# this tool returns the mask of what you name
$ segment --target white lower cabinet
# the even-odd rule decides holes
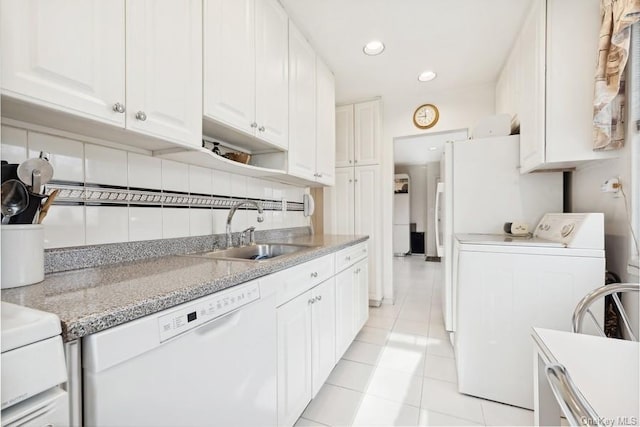
[[[278,391],[277,395],[278,409],[278,425],[283,426],[293,425],[311,399],[312,389],[312,336],[311,290],[277,308],[277,331],[278,339],[277,350],[278,354],[277,375]]]
[[[368,297],[369,293],[368,272],[368,262],[366,258],[344,270],[336,275],[336,360],[340,359],[352,342],[357,334],[367,321],[368,317]]]
[[[278,424],[288,426],[293,425],[309,402],[317,393],[328,377],[336,362],[335,355],[335,279],[331,278],[310,290],[277,308],[278,336]]]
[[[274,274],[263,280],[271,281],[277,289],[277,299],[281,305],[277,309],[277,340],[278,362],[277,366],[278,398],[278,426],[293,426],[311,399],[315,397],[337,363],[368,318],[368,279],[367,242],[342,249],[338,252]],[[292,296],[291,274],[300,278],[298,285],[302,294]],[[320,273],[330,271],[330,276],[319,283]],[[338,265],[342,271],[334,276],[334,265]]]

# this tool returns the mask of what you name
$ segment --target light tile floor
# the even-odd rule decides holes
[[[318,395],[306,408],[295,426],[428,426],[483,425],[492,426],[533,424],[533,412],[457,393],[454,353],[444,328],[441,306],[441,263],[425,262],[422,256],[394,258],[395,305],[384,304],[379,308],[370,308],[369,320],[333,371]]]

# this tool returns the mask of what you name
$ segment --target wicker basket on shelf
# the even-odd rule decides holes
[[[230,160],[244,164],[248,164],[249,161],[251,156],[247,153],[239,152],[229,152],[223,155],[225,157]]]

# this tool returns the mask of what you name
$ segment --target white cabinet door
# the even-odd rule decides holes
[[[312,385],[312,369],[311,364],[312,356],[311,327],[311,291],[310,291],[277,308],[278,371],[278,426],[292,426],[298,418],[311,399]]]
[[[333,369],[336,363],[336,342],[335,338],[336,312],[335,279],[332,276],[332,278],[315,287],[312,292],[312,297],[315,301],[312,305],[312,370],[313,374],[312,383],[312,397],[315,397]]]
[[[258,0],[256,4],[255,18],[256,34],[256,94],[255,121],[257,125],[256,132],[257,137],[285,149],[288,147],[288,101],[288,71],[288,16],[276,0]]]
[[[380,252],[378,247],[378,243],[381,234],[380,230],[381,226],[380,211],[380,166],[365,166],[363,167],[355,167],[354,181],[355,185],[354,196],[355,234],[362,235],[369,235],[368,246],[370,263],[369,272],[370,299],[378,301],[382,299],[380,257]]]
[[[254,0],[204,0],[204,47],[203,51],[204,67],[204,115],[253,136],[257,125],[254,120],[255,114],[255,19]]]
[[[316,165],[317,181],[326,185],[334,185],[335,179],[335,146],[336,132],[335,121],[336,117],[335,100],[335,83],[333,74],[318,57],[316,60],[316,94],[317,98],[316,125]]]
[[[336,107],[335,112],[336,117],[335,120],[336,131],[335,142],[335,167],[341,167],[352,166],[354,155],[353,151],[354,139],[354,107],[352,103],[348,105]]]
[[[354,162],[355,166],[379,164],[380,162],[381,127],[380,118],[380,100],[360,103],[354,105]]]
[[[115,103],[125,106],[125,20],[124,1],[102,0],[3,0],[1,4],[0,33],[2,44],[2,94],[87,118],[124,127],[125,115],[113,110]]]
[[[355,337],[354,329],[355,317],[355,308],[354,293],[353,289],[355,280],[355,270],[353,266],[344,270],[335,276],[336,302],[336,323],[335,327],[336,351],[336,361],[341,358]]]
[[[332,232],[336,234],[354,234],[354,168],[336,168],[335,179],[335,185],[332,190],[334,196],[332,201],[334,205],[331,219],[332,223]]]
[[[201,146],[202,130],[202,3],[197,0],[188,0],[177,2],[169,0],[138,0],[126,2],[127,30],[126,80],[127,84],[127,129],[184,144],[196,146]]]
[[[532,2],[532,8],[526,18],[518,40],[518,51],[520,55],[520,60],[515,72],[521,76],[519,80],[521,89],[517,105],[520,124],[520,162],[521,170],[525,171],[545,162],[545,47],[546,1]]]
[[[315,180],[316,112],[316,77],[315,52],[297,28],[290,21],[289,28],[289,140],[288,162],[289,174],[313,181]]]
[[[353,287],[354,295],[354,330],[356,335],[360,331],[368,319],[369,313],[369,266],[368,259],[365,259],[354,265],[355,278]]]

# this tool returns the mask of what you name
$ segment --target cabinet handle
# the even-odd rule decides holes
[[[313,298],[308,300],[308,305],[310,305],[314,303],[315,301]]]
[[[358,182],[358,179],[354,179],[354,182]]]
[[[250,126],[252,127],[250,128],[255,128],[257,127],[257,123],[256,122],[252,122]]]
[[[263,132],[265,131],[265,127],[264,126],[260,126],[258,129],[258,131]]]
[[[349,183],[353,182],[353,180],[351,179],[349,179]]]
[[[319,174],[318,172],[317,177],[319,177],[319,178],[323,176],[320,172]]]
[[[120,113],[124,113],[126,110],[125,106],[122,104],[118,102],[112,106],[114,112]]]
[[[142,121],[146,121],[147,117],[146,113],[145,113],[142,111],[138,111],[135,116],[136,119]]]
[[[358,160],[356,159],[355,158],[354,163],[358,163]]]
[[[315,298],[317,300],[315,301],[320,301],[322,300],[322,296],[320,295]]]
[[[318,273],[316,272],[312,272],[311,274],[311,278],[312,277],[314,278],[318,276]]]
[[[349,256],[345,257],[346,262],[347,261],[350,261],[352,259],[350,258],[352,257]]]
[[[352,162],[352,160],[349,160],[349,164],[353,163]]]

